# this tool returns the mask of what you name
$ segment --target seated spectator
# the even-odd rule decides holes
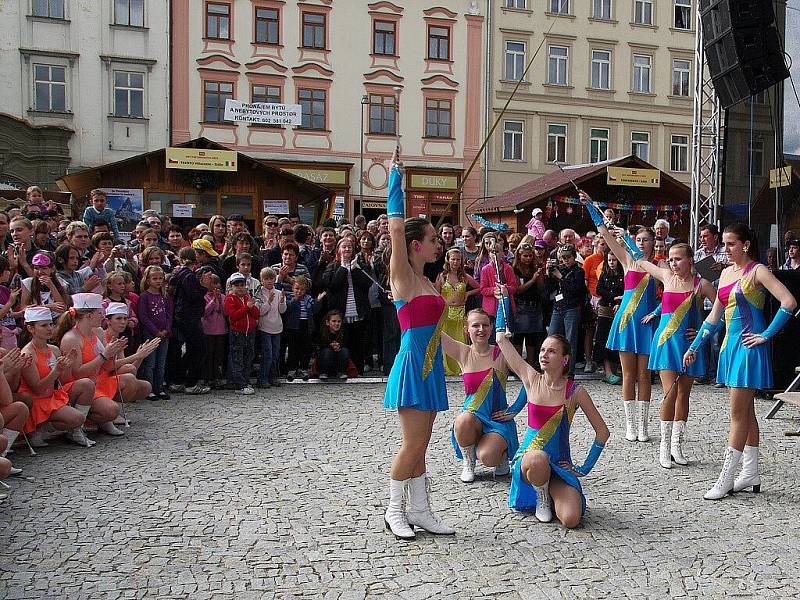
[[[60,279],[56,271],[54,256],[47,252],[39,252],[32,259],[34,276],[20,280],[22,292],[20,310],[32,305],[47,306],[55,318],[68,309],[69,303],[68,286],[66,282]]]
[[[95,189],[90,192],[90,205],[85,208],[82,220],[87,227],[87,231],[91,231],[96,221],[101,219],[108,224],[113,235],[113,239],[119,239],[119,231],[116,219],[116,212],[107,206],[107,197],[105,192],[100,189]]]
[[[34,244],[38,249],[46,251],[55,251],[55,238],[51,234],[50,226],[48,222],[43,220],[37,220],[32,223],[34,231]]]

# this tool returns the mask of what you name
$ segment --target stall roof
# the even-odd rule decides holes
[[[477,213],[494,212],[523,208],[541,201],[558,194],[573,190],[571,179],[579,186],[584,182],[606,172],[607,167],[612,166],[654,169],[654,166],[634,155],[627,156],[590,164],[563,166],[564,172],[557,170],[515,188],[497,196],[488,199],[472,211]],[[691,188],[661,171],[661,186],[674,189],[688,196]]]
[[[73,196],[80,197],[86,196],[97,184],[98,174],[104,171],[115,170],[142,160],[158,160],[164,163],[166,148],[161,149],[141,154],[119,161],[65,175],[55,182],[61,190],[72,192]],[[240,152],[237,152],[240,163],[243,167],[260,168],[270,174],[293,181],[299,188],[304,190],[315,199],[328,198],[335,192],[329,188],[315,183]],[[200,137],[181,144],[177,144],[173,147],[222,150],[235,150],[216,142]]]

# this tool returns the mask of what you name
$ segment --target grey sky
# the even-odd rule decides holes
[[[800,95],[800,0],[789,0],[786,18],[786,34],[785,49],[792,62],[791,71],[794,82]],[[800,107],[790,83],[787,79],[785,89],[784,151],[789,153],[800,154]]]

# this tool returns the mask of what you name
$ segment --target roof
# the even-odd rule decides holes
[[[534,204],[551,196],[574,189],[571,180],[580,187],[581,183],[598,175],[606,172],[608,166],[626,166],[655,169],[654,166],[634,155],[629,155],[596,163],[568,166],[562,166],[563,172],[559,169],[485,201],[472,210],[477,213],[515,209],[527,205]],[[669,182],[685,187],[684,184],[661,172],[661,177]]]

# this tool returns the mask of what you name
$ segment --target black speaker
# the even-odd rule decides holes
[[[727,108],[764,90],[788,77],[789,73],[785,63],[778,31],[775,25],[775,17],[771,0],[701,0],[700,6],[703,35],[708,67],[718,96],[723,107]]]

